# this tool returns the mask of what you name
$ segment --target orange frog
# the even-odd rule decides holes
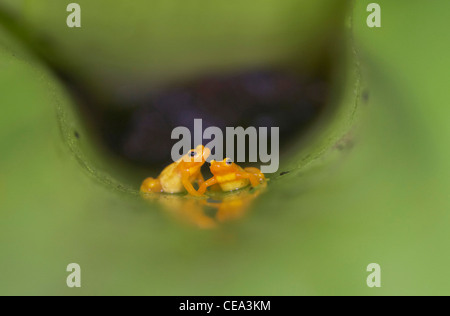
[[[211,151],[200,144],[197,148],[192,150],[184,156],[164,169],[157,179],[149,178],[144,181],[141,187],[141,192],[146,193],[156,192],[176,194],[186,191],[192,195],[199,196],[193,185],[196,181],[200,187],[205,182],[201,172],[201,168],[209,156]]]
[[[207,188],[214,185],[219,184],[223,191],[233,191],[241,189],[251,184],[253,188],[266,183],[266,179],[263,173],[258,168],[242,168],[233,162],[231,159],[228,158],[221,162],[211,161],[211,165],[210,169],[213,177],[207,181],[201,184],[198,193],[202,195],[206,192]]]

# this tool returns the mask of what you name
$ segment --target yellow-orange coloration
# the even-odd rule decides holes
[[[206,206],[212,207],[217,209],[217,212],[215,218],[218,223],[222,223],[241,219],[247,212],[249,210],[252,203],[258,196],[264,192],[264,188],[261,190],[256,190],[253,192],[246,190],[239,191],[226,195],[217,202],[207,202]]]
[[[219,184],[222,190],[227,192],[241,189],[246,187],[250,184],[255,187],[266,183],[266,179],[263,173],[258,168],[248,168],[244,169],[231,161],[232,160],[228,158],[221,162],[211,161],[211,165],[210,169],[213,176],[212,178],[200,185],[198,193],[202,195],[206,192],[207,188]]]
[[[142,197],[148,200],[159,203],[164,208],[165,212],[181,222],[201,229],[214,229],[225,223],[238,220],[244,217],[250,209],[252,202],[260,195],[264,192],[264,185],[255,190],[241,190],[220,195],[210,199],[193,199],[189,197],[180,195],[160,194],[147,194]],[[216,209],[215,215],[209,210]],[[217,185],[221,191],[220,185]]]
[[[164,169],[157,179],[151,178],[147,178],[143,183],[141,187],[141,192],[146,193],[172,193],[170,194],[181,193],[185,191],[195,196],[200,196],[193,186],[193,183],[197,182],[200,187],[203,183],[204,179],[201,172],[201,168],[211,153],[209,149],[201,145],[184,156]]]

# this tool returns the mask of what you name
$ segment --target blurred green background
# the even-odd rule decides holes
[[[450,131],[447,89],[450,63],[448,1],[377,1],[382,7],[382,29],[369,29],[366,24],[368,1],[347,2],[344,8],[341,1],[254,1],[214,4],[198,0],[192,7],[184,1],[135,1],[131,4],[121,2],[113,6],[104,1],[79,1],[82,7],[82,29],[70,30],[65,27],[67,1],[0,1],[1,6],[11,9],[24,27],[47,36],[59,51],[58,62],[67,62],[68,71],[79,70],[80,77],[113,90],[127,85],[137,87],[175,80],[212,68],[227,71],[260,64],[282,64],[308,70],[327,42],[344,47],[336,50],[337,88],[333,118],[320,121],[301,152],[291,152],[282,163],[282,170],[292,170],[288,176],[274,178],[267,193],[258,200],[245,220],[210,231],[203,231],[171,221],[157,205],[150,205],[137,197],[114,188],[98,174],[115,174],[107,163],[99,170],[93,170],[97,154],[93,148],[84,148],[87,157],[77,156],[79,148],[75,139],[65,137],[64,128],[84,129],[71,112],[76,103],[54,75],[29,51],[29,47],[4,30],[0,30],[0,294],[51,295],[316,295],[384,295],[449,294],[449,190],[450,156],[447,141]],[[82,267],[82,289],[69,289],[66,285],[66,266],[74,261]],[[382,289],[369,289],[366,284],[366,266],[374,261],[382,267]],[[60,131],[61,108],[68,117]]]

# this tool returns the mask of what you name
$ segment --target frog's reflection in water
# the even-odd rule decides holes
[[[248,188],[233,192],[227,193],[213,194],[207,198],[195,198],[183,195],[161,194],[147,194],[143,195],[145,199],[155,202],[160,203],[165,211],[177,220],[202,229],[212,229],[217,228],[220,224],[238,220],[245,216],[255,199],[265,191],[265,186],[261,186],[257,188]]]

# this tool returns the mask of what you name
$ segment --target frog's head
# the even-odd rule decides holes
[[[211,150],[203,145],[200,145],[193,149],[180,159],[179,168],[183,170],[188,170],[192,174],[196,173],[203,165],[211,154]]]
[[[222,161],[211,161],[211,165],[210,169],[212,174],[216,176],[217,175],[227,175],[227,174],[239,172],[239,167],[229,158],[227,158]]]

